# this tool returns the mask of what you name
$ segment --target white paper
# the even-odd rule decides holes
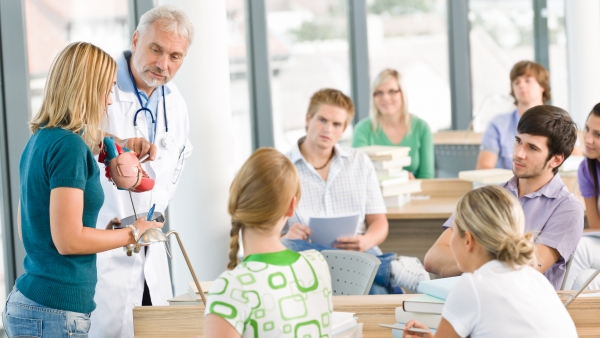
[[[353,215],[333,217],[311,217],[309,220],[308,225],[312,233],[310,239],[313,243],[331,247],[336,243],[336,239],[342,237],[355,237],[358,227],[359,214],[353,214]]]

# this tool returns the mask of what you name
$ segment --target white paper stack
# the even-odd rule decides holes
[[[411,193],[421,192],[421,181],[417,180],[410,180],[408,171],[402,169],[411,164],[411,158],[409,157],[410,147],[380,146],[366,146],[357,149],[367,154],[373,163],[377,174],[383,196],[387,207],[398,207],[410,202]]]

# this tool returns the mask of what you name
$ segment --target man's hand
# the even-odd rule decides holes
[[[344,237],[338,238],[336,243],[334,247],[339,249],[356,251],[363,252],[374,246],[367,242],[367,238],[363,235],[357,235],[354,237]]]
[[[311,231],[309,227],[303,224],[297,223],[290,228],[284,237],[289,239],[298,240],[307,240],[309,235],[311,235]]]
[[[111,219],[108,223],[105,229],[108,230],[113,230],[113,225],[120,225],[121,223],[120,219],[118,217],[114,217],[116,218]]]
[[[132,138],[122,140],[118,143],[123,147],[125,147],[135,152],[140,160],[148,154],[150,156],[141,163],[148,161],[154,161],[156,157],[157,151],[157,147],[146,139],[142,137]]]

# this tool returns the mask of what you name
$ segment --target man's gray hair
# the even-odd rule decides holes
[[[194,35],[194,29],[192,24],[187,15],[183,11],[172,5],[161,5],[150,10],[143,14],[136,29],[140,35],[144,34],[149,26],[158,20],[160,23],[160,29],[165,32],[175,32],[183,38],[188,38],[188,45],[191,45]]]

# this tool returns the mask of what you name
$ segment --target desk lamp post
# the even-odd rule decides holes
[[[138,245],[148,245],[156,243],[167,243],[170,235],[174,234],[176,238],[184,257],[198,291],[203,302],[206,307],[206,298],[195,273],[187,254],[183,244],[177,232],[173,230],[170,231],[165,234],[159,229],[155,228],[150,228],[143,233],[140,237],[138,241]],[[169,251],[168,247],[165,247],[170,258],[172,257]]]

